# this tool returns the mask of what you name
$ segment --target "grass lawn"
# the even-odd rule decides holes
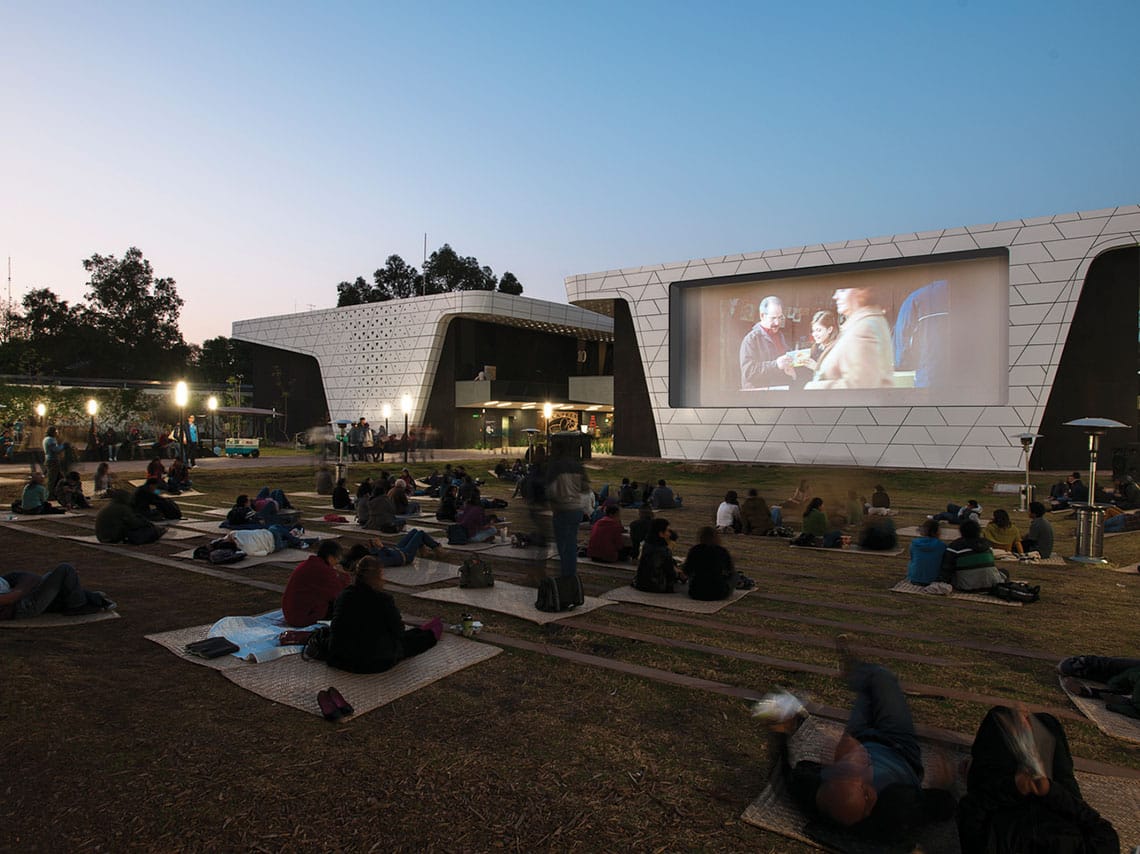
[[[1136,655],[1140,577],[1085,566],[1011,567],[1013,578],[1042,585],[1041,602],[1016,608],[895,594],[888,589],[905,574],[906,558],[797,550],[771,538],[726,537],[738,567],[758,582],[756,592],[708,617],[634,605],[611,606],[544,626],[489,612],[474,615],[487,625],[482,640],[504,646],[506,652],[369,713],[336,725],[250,694],[209,669],[184,662],[142,636],[279,607],[280,593],[242,582],[285,585],[290,566],[219,567],[223,578],[194,574],[161,559],[205,540],[161,542],[129,552],[60,539],[93,527],[88,517],[1,525],[5,568],[45,571],[64,559],[76,565],[86,585],[118,601],[121,619],[57,629],[0,629],[5,810],[3,850],[530,851],[800,851],[806,848],[743,823],[739,816],[765,785],[766,741],[742,699],[784,686],[824,706],[848,707],[851,697],[835,671],[834,636],[846,630],[911,688],[916,721],[971,736],[994,698],[1075,712],[1057,685],[1053,665],[1060,657],[1081,653]],[[755,487],[771,502],[786,498],[802,478],[830,510],[840,511],[849,488],[866,497],[879,482],[890,492],[900,526],[916,524],[948,502],[977,497],[986,509],[1017,507],[1017,495],[993,495],[993,482],[1018,482],[1019,475],[677,463],[598,458],[587,469],[594,485],[663,478],[684,498],[684,509],[667,515],[681,537],[673,551],[682,557],[727,490]],[[310,466],[244,469],[234,464],[196,471],[194,505],[229,506],[234,495],[269,484],[293,493],[314,489]],[[1106,737],[1088,722],[1063,717],[1075,756],[1140,770],[1140,747]],[[395,594],[404,615],[457,622],[464,607]],[[583,566],[580,571],[588,596],[628,584],[629,570]],[[1118,566],[1140,561],[1140,533],[1106,538],[1105,555]],[[467,461],[468,470],[489,480],[484,494],[509,499],[514,486],[489,479],[493,457]],[[535,568],[521,561],[490,558],[499,579],[524,584]],[[1058,555],[1073,553],[1074,521],[1054,514]],[[297,498],[306,518],[323,516],[323,501]],[[506,512],[516,531],[526,512],[514,500]],[[0,484],[0,501],[18,498],[18,487]],[[353,466],[353,481],[382,466]],[[1035,475],[1039,490],[1061,477]]]

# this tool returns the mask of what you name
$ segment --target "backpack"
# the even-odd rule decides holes
[[[502,509],[508,507],[508,503],[506,500],[497,498],[486,499],[486,509]]]
[[[330,652],[331,642],[331,627],[322,625],[311,633],[302,650],[301,655],[304,660],[326,661]]]
[[[567,576],[545,577],[539,584],[535,606],[538,610],[548,612],[558,612],[572,609],[584,604],[584,595],[580,579],[577,575]]]
[[[818,545],[816,539],[812,534],[806,533],[800,533],[790,544],[791,546],[798,547],[814,547]]]
[[[1024,582],[1003,581],[995,585],[991,592],[1000,599],[1016,602],[1034,602],[1039,601],[1040,585],[1031,586]]]
[[[446,528],[447,536],[447,541],[449,545],[462,545],[468,543],[468,534],[466,529],[463,525],[457,524],[451,524]]]
[[[491,569],[480,557],[472,556],[465,560],[459,569],[459,588],[481,588],[494,586],[494,577]]]
[[[638,567],[633,584],[636,589],[646,592],[670,594],[674,592],[674,583],[668,570],[672,570],[671,557],[668,551],[664,549],[659,549],[648,555],[643,555]]]

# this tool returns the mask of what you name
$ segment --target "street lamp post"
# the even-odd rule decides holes
[[[189,391],[186,381],[178,381],[175,386],[175,403],[179,410],[179,455],[184,464],[186,461],[186,449],[185,444],[187,440],[185,420],[185,409],[188,402]]]
[[[216,412],[218,405],[218,400],[216,396],[212,395],[207,399],[207,406],[210,416],[210,428],[213,452],[215,456],[219,456],[219,447],[217,443],[216,428]]]
[[[389,432],[389,419],[392,413],[392,406],[385,402],[382,406],[382,416],[384,419],[384,439],[381,445],[381,461],[385,460],[385,448],[388,440]]]
[[[96,399],[92,398],[87,400],[86,409],[90,417],[90,429],[88,443],[88,450],[90,455],[94,458],[98,458],[98,447],[96,427],[96,416],[99,405]]]
[[[553,412],[553,406],[549,401],[543,405],[543,413],[545,421],[545,428],[547,451],[548,456],[552,450],[550,446],[551,441],[550,424]]]
[[[405,466],[408,462],[408,446],[409,418],[412,406],[412,402],[410,394],[405,393],[401,395],[401,406],[404,416],[403,456]]]

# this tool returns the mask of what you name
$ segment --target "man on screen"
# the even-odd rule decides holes
[[[787,386],[795,376],[791,359],[787,354],[788,350],[781,329],[784,319],[784,312],[781,300],[774,296],[767,296],[758,304],[759,320],[741,342],[739,355],[741,374],[741,386],[743,390],[760,389],[775,386]]]
[[[871,389],[892,387],[894,366],[890,327],[885,318],[885,311],[879,306],[874,289],[870,287],[837,288],[833,296],[838,314],[845,318],[838,339],[821,362],[812,381],[805,385],[806,389],[833,389],[852,388]]]

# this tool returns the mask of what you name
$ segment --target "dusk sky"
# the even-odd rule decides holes
[[[445,242],[495,270],[515,272],[528,296],[565,301],[565,276],[613,268],[1109,207],[1140,202],[1140,2],[689,2],[270,3],[266,2],[0,2],[0,265],[11,258],[13,300],[40,286],[74,302],[85,294],[84,258],[139,246],[159,275],[174,277],[185,303],[181,328],[188,341],[229,334],[232,320],[335,305],[337,281],[371,274],[393,252],[419,268],[426,231],[429,252]]]

